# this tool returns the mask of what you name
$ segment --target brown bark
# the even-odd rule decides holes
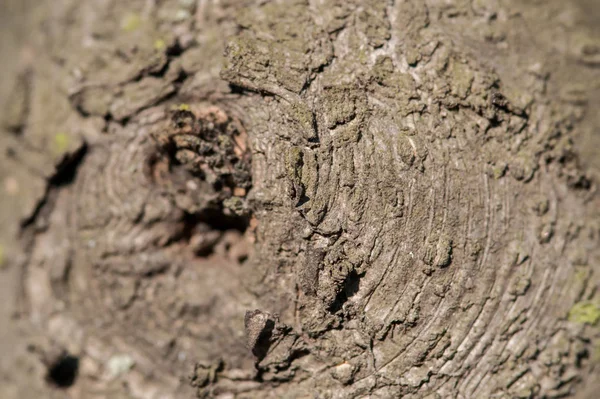
[[[600,308],[597,268],[600,260],[600,203],[597,193],[597,145],[600,39],[584,22],[584,8],[563,2],[479,1],[103,1],[60,1],[36,5],[27,18],[36,27],[22,53],[2,115],[2,162],[5,264],[18,275],[18,305],[13,324],[25,331],[19,342],[28,352],[13,355],[4,376],[6,395],[87,398],[263,397],[376,398],[547,398],[586,395],[597,387]]]

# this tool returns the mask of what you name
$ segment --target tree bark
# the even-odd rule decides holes
[[[600,263],[600,202],[597,192],[598,127],[600,39],[585,21],[584,8],[563,2],[401,0],[391,1],[300,0],[278,1],[89,1],[62,0],[35,5],[26,19],[35,28],[22,52],[2,114],[2,163],[5,266],[19,275],[15,321],[24,332],[18,343],[27,347],[4,373],[5,391],[18,397],[123,398],[306,398],[532,398],[585,397],[598,387],[600,304],[597,267]]]

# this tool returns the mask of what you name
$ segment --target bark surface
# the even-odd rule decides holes
[[[600,200],[597,194],[600,60],[600,36],[585,24],[585,8],[562,2],[402,0],[392,1],[299,0],[279,1],[173,1],[60,0],[34,6],[25,21],[37,27],[21,53],[2,113],[3,230],[0,252],[5,269],[14,271],[19,289],[14,324],[21,327],[24,350],[12,356],[2,375],[6,397],[130,398],[218,397],[223,398],[535,398],[582,397],[596,389],[600,354],[600,306],[598,268],[600,262]]]

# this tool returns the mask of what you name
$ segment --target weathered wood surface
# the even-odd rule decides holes
[[[17,319],[26,329],[33,383],[24,387],[17,368],[6,372],[9,393],[81,398],[263,397],[551,398],[585,392],[598,372],[598,283],[600,212],[593,157],[584,143],[594,143],[600,60],[598,35],[581,24],[582,10],[562,2],[478,1],[77,1],[61,0],[39,6],[29,17],[38,23],[21,55],[2,114],[3,249],[6,266],[20,275]],[[49,370],[65,361],[65,353],[78,360],[78,375],[66,390],[38,386]]]

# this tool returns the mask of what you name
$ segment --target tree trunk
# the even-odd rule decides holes
[[[5,67],[11,86],[2,114],[2,248],[6,276],[14,272],[18,299],[11,328],[20,335],[5,363],[3,397],[132,398],[518,398],[593,397],[600,357],[600,301],[596,268],[600,262],[600,201],[597,194],[600,86],[600,40],[584,2],[500,0],[394,0],[384,1],[308,0],[271,1],[206,0],[59,0],[30,6],[23,21],[35,28],[14,62]]]

